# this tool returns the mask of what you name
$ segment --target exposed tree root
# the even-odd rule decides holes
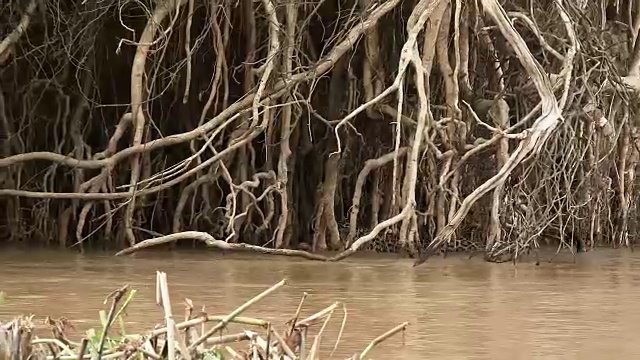
[[[180,240],[196,240],[204,242],[209,247],[216,248],[221,250],[240,251],[247,251],[268,254],[292,256],[305,258],[310,260],[329,261],[333,258],[331,258],[301,250],[281,249],[268,248],[241,243],[237,244],[215,239],[212,235],[204,232],[191,231],[187,231],[145,240],[140,242],[131,247],[127,248],[116,253],[116,256],[120,256],[134,253],[143,249]]]
[[[640,53],[638,3],[629,1],[624,13],[605,15],[599,3],[570,0],[500,2],[496,0],[420,0],[411,4],[397,0],[349,0],[345,2],[221,1],[163,0],[148,8],[142,2],[68,2],[58,6],[36,1],[12,2],[0,11],[7,32],[0,43],[0,203],[0,242],[37,242],[79,247],[126,248],[121,254],[179,240],[201,241],[212,247],[337,261],[365,248],[380,251],[405,251],[422,263],[434,253],[462,248],[465,242],[484,250],[488,261],[513,260],[547,242],[573,250],[603,245],[632,246],[637,237],[636,167],[640,158]],[[324,249],[343,251],[332,258],[312,253]],[[158,233],[175,234],[143,240]]]

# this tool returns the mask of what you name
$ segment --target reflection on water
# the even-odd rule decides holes
[[[394,257],[354,258],[335,264],[329,264],[282,258],[193,253],[136,255],[132,257],[84,256],[37,251],[29,252],[0,252],[0,290],[7,292],[8,302],[0,307],[0,319],[22,313],[33,313],[39,316],[64,316],[72,320],[79,331],[96,325],[105,295],[127,282],[139,292],[130,308],[128,330],[143,331],[163,320],[162,312],[154,303],[155,270],[167,271],[176,317],[183,315],[181,298],[189,297],[197,307],[205,305],[208,313],[226,314],[240,304],[283,278],[289,279],[288,285],[250,309],[245,315],[265,318],[281,324],[292,316],[304,290],[310,293],[305,307],[307,316],[337,301],[346,302],[348,311],[347,325],[337,355],[341,358],[364,348],[372,338],[405,321],[411,321],[406,335],[390,339],[371,354],[374,359],[557,359],[578,358],[582,359],[637,358],[640,354],[640,342],[636,341],[640,328],[640,255],[623,250],[602,250],[579,255],[576,264],[566,256],[550,264],[488,264],[481,260],[460,258],[434,259],[424,266],[413,268],[410,260],[399,260]],[[341,322],[341,313],[336,313],[323,343],[327,351],[332,348]]]

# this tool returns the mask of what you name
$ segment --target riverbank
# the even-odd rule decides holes
[[[301,256],[289,256],[285,254],[271,254],[248,250],[243,251],[225,250],[213,247],[208,247],[201,243],[197,242],[191,245],[184,243],[172,248],[167,244],[145,248],[127,255],[115,257],[123,259],[129,258],[170,257],[180,258],[184,256],[209,257],[213,260],[224,259],[269,260],[285,260],[316,262]],[[37,244],[15,244],[11,245],[0,243],[0,253],[21,255],[28,254],[39,257],[46,258],[50,255],[56,257],[60,256],[67,257],[83,256],[96,257],[113,257],[118,254],[119,250],[114,248],[105,249],[99,248],[85,247],[82,253],[78,247],[66,248],[61,248],[53,246],[44,246]],[[405,252],[377,252],[372,250],[362,249],[348,256],[345,260],[400,260],[412,263],[415,259],[410,258]],[[569,261],[576,253],[572,254],[567,248],[562,248],[557,255],[558,245],[541,245],[537,250],[541,264],[555,258],[563,262]],[[448,252],[445,256],[438,254],[430,258],[430,262],[437,259],[482,259],[484,254],[482,251],[456,251]],[[609,246],[599,246],[592,249],[587,249],[586,253],[620,251],[634,251],[628,248],[621,248],[615,249]],[[313,252],[317,257],[327,259],[336,258],[342,252],[326,250]],[[536,261],[535,250],[519,256],[517,263],[530,263]],[[325,263],[330,261],[319,261]]]
[[[115,290],[106,296],[104,303],[109,304],[108,308],[100,312],[101,328],[88,330],[80,339],[73,339],[68,335],[74,327],[71,319],[45,317],[42,326],[38,326],[38,319],[34,315],[18,317],[6,323],[0,322],[0,359],[95,359],[129,359],[136,355],[152,359],[256,359],[318,359],[324,331],[332,318],[342,318],[340,332],[327,359],[331,357],[340,344],[341,338],[347,319],[346,304],[336,302],[306,317],[301,316],[308,293],[302,293],[299,304],[292,312],[290,320],[283,324],[275,324],[268,320],[241,316],[251,307],[286,285],[286,280],[282,280],[240,305],[230,313],[221,315],[210,315],[207,308],[198,308],[191,299],[185,298],[181,302],[184,307],[183,314],[173,313],[177,300],[172,304],[166,273],[156,272],[156,303],[162,311],[163,325],[149,326],[149,330],[140,334],[127,333],[125,319],[131,303],[135,300],[137,291],[127,285]],[[359,353],[354,354],[352,359],[361,359],[371,352],[377,345],[405,330],[409,323],[405,322],[372,339],[368,346]],[[228,333],[231,323],[245,328],[241,331]],[[277,308],[273,312],[279,312],[285,309]]]

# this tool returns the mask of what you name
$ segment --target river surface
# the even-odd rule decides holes
[[[126,283],[139,291],[126,317],[128,331],[144,331],[163,321],[163,313],[155,303],[155,271],[167,272],[175,318],[183,318],[182,298],[190,298],[196,307],[206,306],[207,313],[224,315],[265,289],[283,279],[287,279],[287,285],[249,309],[244,315],[272,320],[278,326],[293,317],[303,291],[309,294],[302,314],[309,315],[337,301],[345,302],[348,316],[345,330],[334,358],[344,358],[365,348],[372,339],[404,321],[411,322],[405,334],[392,337],[369,354],[372,359],[631,359],[640,357],[640,253],[626,250],[601,250],[580,254],[574,263],[572,256],[560,256],[551,263],[490,264],[477,259],[462,257],[438,258],[414,269],[411,261],[389,256],[361,256],[332,264],[278,257],[205,253],[151,253],[119,258],[102,255],[79,255],[40,251],[0,251],[0,291],[7,292],[7,302],[0,306],[0,320],[19,314],[32,313],[38,316],[66,317],[72,321],[78,333],[98,324],[98,311],[107,307],[102,304],[106,295]],[[336,310],[323,339],[323,352],[330,352],[339,330],[343,314]]]

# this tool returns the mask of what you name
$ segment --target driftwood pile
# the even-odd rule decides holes
[[[166,274],[158,271],[156,287],[156,302],[164,311],[164,323],[145,334],[129,334],[125,333],[123,315],[136,292],[127,285],[111,293],[105,300],[112,302],[109,311],[100,313],[102,328],[97,331],[91,330],[77,343],[66,336],[71,325],[66,318],[54,319],[47,317],[44,324],[52,331],[49,337],[36,336],[34,316],[21,316],[8,323],[0,323],[0,360],[45,359],[69,360],[74,359],[205,359],[209,360],[236,359],[320,359],[319,351],[323,333],[334,312],[341,304],[337,302],[306,318],[301,319],[300,315],[306,296],[305,292],[296,311],[280,332],[270,321],[239,316],[247,309],[286,284],[284,279],[243,304],[227,315],[213,316],[202,312],[195,315],[192,301],[186,298],[184,321],[176,322],[172,313]],[[405,322],[374,339],[362,352],[353,355],[350,359],[363,359],[377,345],[405,329],[409,323]],[[339,344],[347,318],[346,308],[342,305],[344,316],[338,337],[328,358],[334,358],[333,354]],[[222,333],[231,322],[252,329],[230,334]],[[308,330],[315,325],[319,326],[312,336]],[[208,323],[216,324],[209,328]]]

